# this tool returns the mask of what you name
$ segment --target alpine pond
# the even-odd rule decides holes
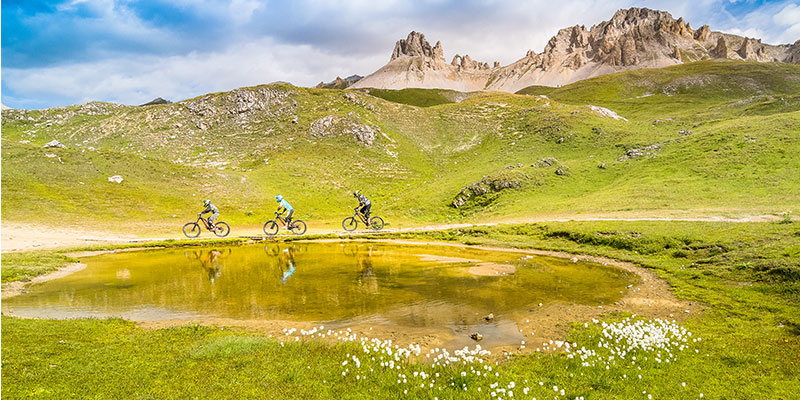
[[[3,312],[25,317],[61,318],[112,317],[151,322],[216,322],[257,326],[290,327],[299,324],[323,324],[334,328],[376,326],[376,332],[391,330],[432,337],[444,345],[468,345],[470,332],[482,332],[484,347],[507,345],[520,342],[519,322],[541,304],[571,306],[600,306],[617,302],[637,278],[635,274],[600,264],[518,253],[466,247],[375,242],[315,242],[311,243],[273,243],[236,247],[154,250],[113,253],[83,258],[86,269],[62,278],[31,286],[29,293],[3,300]]]

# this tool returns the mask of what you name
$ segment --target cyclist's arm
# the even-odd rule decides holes
[[[200,215],[211,212],[212,210],[210,205],[204,210],[199,213]]]

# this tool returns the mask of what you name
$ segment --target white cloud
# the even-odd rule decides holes
[[[631,7],[646,7],[669,11],[675,18],[682,17],[696,28],[707,23],[712,29],[762,39],[766,44],[791,43],[800,38],[800,4],[792,0],[765,3],[743,17],[730,15],[723,0],[576,0],[554,3],[550,0],[511,0],[450,2],[442,0],[421,2],[360,0],[354,1],[296,0],[290,3],[237,0],[227,3],[199,0],[174,0],[176,7],[200,11],[204,15],[219,16],[224,32],[219,41],[197,48],[190,39],[193,32],[176,32],[172,26],[153,26],[150,21],[143,21],[123,3],[116,3],[110,0],[73,1],[68,7],[92,7],[101,17],[90,22],[102,33],[102,26],[116,36],[128,39],[138,45],[182,40],[186,46],[153,46],[151,53],[103,53],[108,59],[73,62],[65,61],[56,66],[25,69],[3,68],[4,103],[15,107],[51,105],[55,102],[99,100],[138,104],[159,96],[173,100],[179,100],[211,92],[281,80],[307,86],[339,76],[371,73],[388,61],[395,41],[405,37],[411,29],[423,32],[431,43],[441,41],[448,61],[457,53],[485,62],[500,61],[504,66],[519,59],[530,49],[539,52],[559,29],[575,25],[591,26],[611,17],[616,10]],[[173,55],[155,55],[156,50]]]
[[[55,67],[22,70],[14,69],[4,69],[3,78],[7,87],[17,93],[26,93],[28,97],[34,98],[40,95],[75,98],[78,103],[98,99],[126,104],[141,104],[159,96],[176,101],[212,92],[282,80],[305,86],[312,86],[325,77],[329,80],[336,76],[351,72],[362,72],[364,64],[381,65],[383,57],[361,60],[327,54],[306,45],[294,46],[277,43],[271,39],[234,46],[223,52],[209,53],[194,52],[183,56],[162,57],[132,57]]]
[[[800,39],[800,5],[796,4],[789,4],[772,17],[775,24],[786,28],[780,35],[780,39],[779,40],[790,43]]]

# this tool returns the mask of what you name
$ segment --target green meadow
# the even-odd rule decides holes
[[[426,358],[401,358],[393,370],[381,365],[383,352],[365,353],[360,341],[332,343],[299,334],[271,337],[237,328],[192,325],[161,329],[144,329],[124,320],[31,320],[3,317],[3,397],[80,398],[236,398],[262,396],[273,398],[488,398],[493,391],[499,398],[518,398],[649,398],[736,398],[792,398],[800,389],[796,377],[800,369],[800,307],[798,303],[798,272],[800,268],[800,228],[794,223],[616,222],[570,222],[506,225],[399,234],[385,233],[383,239],[431,240],[464,244],[545,249],[603,256],[634,262],[650,269],[669,282],[678,298],[703,303],[703,313],[691,317],[679,327],[691,333],[683,350],[673,345],[669,363],[666,355],[639,349],[630,351],[626,358],[603,363],[611,354],[609,348],[599,347],[604,323],[622,322],[631,315],[605,314],[599,323],[575,323],[564,340],[597,353],[584,361],[573,352],[549,351],[519,355],[492,354],[482,363],[432,363]],[[17,264],[4,258],[3,268],[17,268]],[[361,361],[356,368],[353,355]]]
[[[236,238],[237,229],[258,229],[277,207],[272,196],[283,193],[310,227],[333,231],[353,209],[352,190],[365,192],[390,228],[453,223],[500,223],[492,226],[342,236],[326,233],[286,239],[400,239],[554,251],[606,257],[634,263],[657,273],[680,299],[701,304],[703,310],[680,324],[647,320],[627,314],[606,313],[598,321],[575,321],[561,340],[575,345],[570,351],[494,354],[478,360],[460,356],[445,364],[422,357],[398,357],[356,341],[317,340],[300,332],[274,337],[243,328],[195,325],[152,329],[119,319],[39,320],[2,316],[2,396],[12,398],[387,398],[685,399],[795,398],[800,390],[800,224],[797,219],[800,193],[800,65],[705,61],[660,69],[632,71],[593,78],[558,88],[529,87],[516,94],[413,89],[400,91],[312,89],[277,83],[214,93],[176,103],[138,107],[96,103],[34,111],[4,110],[2,122],[2,222],[178,237],[182,224],[195,218],[204,198],[212,199],[232,228],[232,238],[221,241],[180,240],[2,254],[2,283],[26,281],[75,261],[74,251],[128,248],[233,245],[248,241]],[[747,218],[769,216],[770,222],[578,221],[593,218],[638,219]],[[54,139],[66,147],[43,147]],[[122,184],[107,180],[120,174]]]
[[[435,223],[517,221],[533,218],[672,216],[741,216],[782,213],[795,207],[800,193],[797,133],[800,129],[800,68],[785,64],[701,62],[654,70],[633,71],[594,78],[548,91],[546,96],[497,93],[474,93],[457,96],[448,91],[412,89],[397,92],[312,89],[276,84],[211,94],[173,104],[133,107],[98,103],[34,111],[3,111],[2,156],[3,219],[7,221],[78,226],[140,233],[176,233],[200,209],[203,198],[212,199],[232,227],[257,227],[271,217],[276,193],[285,195],[311,227],[336,227],[354,205],[350,191],[361,190],[375,202],[374,210],[395,227]],[[486,189],[456,208],[451,205],[466,190],[477,185]],[[373,132],[371,143],[357,140],[354,126],[369,127]],[[605,107],[628,120],[613,119],[588,106]],[[67,148],[42,148],[52,140],[59,140]],[[328,128],[314,128],[327,116],[334,121]],[[107,181],[113,175],[123,176],[122,184]]]

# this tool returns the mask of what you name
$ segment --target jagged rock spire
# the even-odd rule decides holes
[[[444,57],[441,42],[437,42],[433,48],[425,38],[424,34],[412,30],[404,41],[403,39],[397,41],[390,60],[393,60],[405,56],[422,56],[444,61]]]

